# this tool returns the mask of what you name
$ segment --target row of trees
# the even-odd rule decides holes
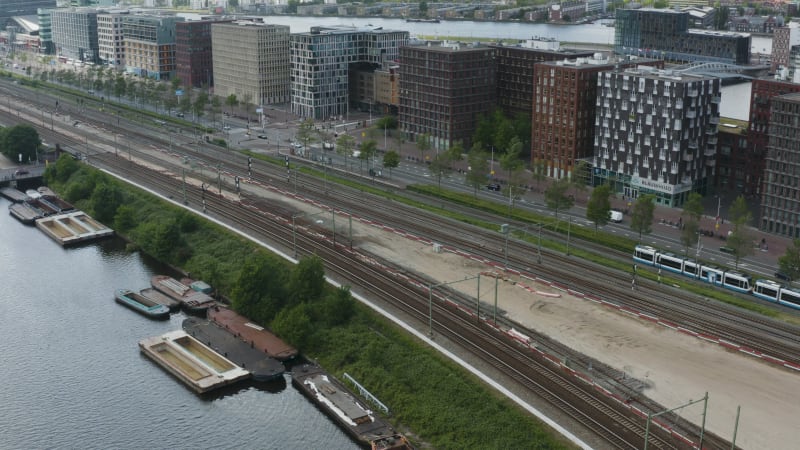
[[[37,131],[32,126],[22,124],[6,128],[0,128],[0,152],[10,160],[19,163],[30,163],[38,160],[38,156],[42,143]]]

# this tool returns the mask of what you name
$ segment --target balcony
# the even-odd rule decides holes
[[[690,153],[685,153],[682,158],[683,161],[690,162],[694,160],[694,154]]]
[[[719,132],[718,131],[716,127],[706,127],[705,132],[705,134],[710,135],[715,135]]]
[[[698,97],[699,93],[698,90],[694,89],[690,89],[692,90],[688,90],[687,95],[689,97],[695,98]]]
[[[717,152],[715,148],[706,148],[704,152],[704,156],[709,157],[715,157]]]
[[[710,119],[710,123],[716,125],[718,125],[720,121],[720,118],[717,116],[712,116]]]
[[[711,98],[711,102],[714,104],[720,104],[721,102],[721,96],[715,96]]]
[[[708,167],[715,167],[716,165],[716,161],[713,159],[706,159],[705,164]]]
[[[688,110],[686,113],[686,118],[691,119],[693,119],[697,117],[695,110]]]
[[[678,168],[677,164],[673,164],[670,169],[670,174],[677,175],[678,173]]]
[[[695,140],[693,140],[688,142],[688,147],[691,149],[697,149],[698,147],[697,141]]]
[[[715,136],[713,136],[708,139],[707,144],[712,145],[716,145],[718,141],[718,138]]]

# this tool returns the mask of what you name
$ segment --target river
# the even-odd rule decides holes
[[[197,395],[140,353],[137,344],[140,339],[180,329],[183,313],[174,314],[169,321],[151,321],[113,302],[114,288],[147,288],[150,276],[163,270],[157,264],[137,253],[126,253],[122,242],[117,239],[65,250],[34,227],[22,225],[5,212],[10,202],[0,198],[0,259],[3,263],[0,275],[0,306],[5,320],[0,328],[0,449],[78,448],[151,449],[217,448],[268,449],[359,449],[352,440],[291,385],[287,374],[285,381],[259,386],[243,384],[206,397]]]

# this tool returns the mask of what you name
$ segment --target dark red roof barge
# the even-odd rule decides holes
[[[215,305],[207,310],[207,318],[229,331],[240,339],[250,344],[255,348],[280,361],[286,361],[295,358],[298,353],[296,349],[290,346],[266,329],[258,325],[253,323],[247,318],[226,307],[218,305]]]

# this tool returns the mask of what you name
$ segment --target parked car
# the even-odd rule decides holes
[[[14,172],[15,177],[16,176],[26,175],[29,174],[29,171],[24,169],[19,169]]]
[[[501,191],[501,185],[496,183],[492,183],[487,185],[487,189],[491,191]]]
[[[260,139],[268,139],[268,136],[266,135],[262,135],[264,134],[256,136]]]
[[[183,118],[185,117],[185,114],[181,112],[178,112],[176,115],[176,117]]]

